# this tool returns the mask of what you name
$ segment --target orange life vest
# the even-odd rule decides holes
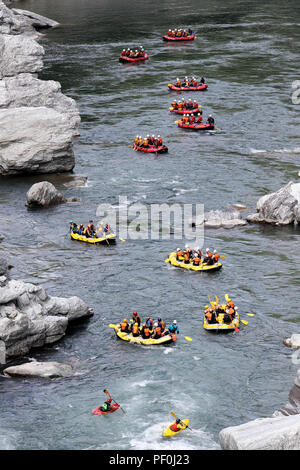
[[[127,323],[122,322],[120,325],[121,327],[121,331],[125,331],[127,326]]]
[[[200,258],[199,257],[195,257],[193,261],[195,265],[199,265],[200,261]]]
[[[143,332],[144,330],[144,335],[145,337],[149,337],[150,336],[150,332],[149,328],[144,328]]]
[[[135,334],[139,333],[139,329],[138,326],[133,325],[132,329],[132,333]]]

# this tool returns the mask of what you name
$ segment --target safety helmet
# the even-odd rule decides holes
[[[185,246],[186,249],[190,247],[189,246],[187,243]]]
[[[178,76],[176,80],[179,80]]]
[[[133,312],[133,315],[137,315],[137,312]]]
[[[212,117],[212,115],[210,113],[208,117]]]
[[[216,248],[213,252],[213,253],[217,253],[217,252]]]
[[[200,116],[202,114],[198,113],[197,115]]]
[[[177,248],[176,250],[177,252],[180,251],[180,248]]]
[[[161,318],[159,316],[158,319],[159,323],[161,320]]]
[[[175,321],[174,319],[173,324],[175,324],[176,326],[177,322],[176,319]]]
[[[124,323],[127,323],[127,319],[125,317],[123,320]]]
[[[158,325],[158,323],[156,321],[154,324],[154,327],[157,327]]]
[[[158,135],[157,137],[160,138],[162,136]]]
[[[138,323],[136,322],[135,321],[134,326],[138,326]]]
[[[70,220],[69,223],[73,223],[73,220]]]

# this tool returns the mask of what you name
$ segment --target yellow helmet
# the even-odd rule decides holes
[[[127,323],[127,319],[126,318],[122,320],[124,321],[122,322]]]
[[[134,322],[134,326],[138,326],[138,325],[137,321],[135,324]]]

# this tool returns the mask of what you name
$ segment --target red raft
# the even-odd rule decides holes
[[[148,55],[146,53],[144,56],[135,58],[124,56],[120,56],[119,61],[119,62],[124,63],[134,63],[144,61],[149,59]]]
[[[205,123],[199,124],[184,124],[180,122],[178,122],[178,126],[182,128],[186,128],[196,130],[212,130],[214,129],[214,125]]]
[[[168,152],[168,147],[164,146],[165,145],[159,146],[157,147],[153,145],[149,145],[148,147],[141,147],[134,144],[133,143],[133,148],[137,151],[139,151],[147,153],[164,153]]]
[[[169,108],[170,112],[180,114],[186,114],[201,113],[201,111],[198,107],[191,109],[190,109],[183,108],[183,110],[175,109],[172,107]]]
[[[184,37],[171,37],[167,35],[164,35],[163,38],[164,41],[191,41],[195,39],[195,35],[194,34]]]
[[[205,84],[207,83],[200,85],[196,87],[178,87],[173,84],[168,84],[169,89],[173,90],[174,91],[203,91],[207,89],[208,85],[209,84]]]
[[[116,411],[120,408],[120,405],[118,404],[112,404],[111,407],[112,408],[108,411],[101,411],[100,407],[99,407],[92,411],[92,414],[97,415],[102,415],[115,412]]]

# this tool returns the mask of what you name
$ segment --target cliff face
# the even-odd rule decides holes
[[[41,35],[35,30],[58,25],[51,21],[44,18],[38,20],[37,15],[27,16],[31,13],[20,10],[12,11],[0,1],[0,176],[7,176],[21,174],[65,172],[72,170],[75,164],[72,142],[73,137],[78,134],[78,128],[80,121],[79,111],[74,100],[62,94],[60,83],[53,81],[43,81],[38,79],[37,75],[43,67],[44,48],[36,41]]]

